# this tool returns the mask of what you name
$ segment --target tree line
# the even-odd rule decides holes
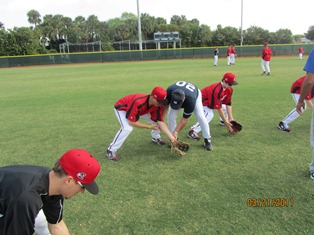
[[[16,27],[6,30],[4,24],[0,22],[0,56],[30,55],[51,53],[58,52],[60,43],[67,41],[71,43],[88,43],[98,41],[102,41],[102,50],[107,51],[114,50],[113,43],[128,40],[132,42],[138,42],[138,19],[135,14],[125,12],[119,17],[111,19],[107,21],[99,21],[97,16],[91,15],[87,18],[78,15],[74,20],[68,17],[61,15],[46,15],[42,17],[37,10],[31,10],[27,13],[28,21],[31,25],[30,27]],[[165,18],[151,16],[146,13],[141,13],[141,23],[142,41],[146,41],[153,40],[155,32],[179,32],[182,48],[195,47],[208,47],[233,45],[259,45],[266,41],[272,44],[287,44],[300,42],[301,38],[305,37],[310,40],[314,40],[314,26],[310,26],[307,33],[303,35],[293,35],[290,29],[280,29],[275,32],[270,32],[258,26],[252,26],[245,30],[239,28],[217,25],[216,30],[211,30],[208,25],[202,24],[196,19],[189,20],[183,15],[173,15],[168,25]]]

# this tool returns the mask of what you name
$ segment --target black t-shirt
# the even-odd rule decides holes
[[[21,234],[26,235],[34,233],[34,225],[35,219],[40,209],[42,208],[48,222],[52,224],[59,223],[62,219],[62,210],[64,198],[60,195],[56,196],[49,196],[49,172],[52,170],[46,167],[36,166],[16,165],[18,166],[12,166],[0,167],[0,234],[11,235]]]
[[[197,98],[199,94],[199,90],[198,87],[191,83],[183,81],[179,81],[167,88],[167,99],[170,103],[172,92],[177,89],[181,89],[185,94],[185,99],[181,107],[182,108],[184,109],[183,113],[183,117],[185,118],[189,118],[192,114],[195,108]]]

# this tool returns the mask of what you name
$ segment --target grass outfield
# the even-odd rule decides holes
[[[306,73],[302,70],[306,60],[301,61],[294,57],[274,57],[271,62],[272,76],[261,77],[260,58],[236,58],[236,66],[226,66],[226,59],[220,59],[218,68],[213,66],[213,60],[180,60],[53,66],[0,69],[0,134],[0,165],[21,164],[32,164],[50,166],[69,148],[85,148],[101,162],[102,170],[97,180],[100,187],[100,194],[95,196],[88,193],[78,195],[65,203],[64,219],[71,232],[77,235],[104,234],[266,234],[309,234],[314,232],[313,224],[314,184],[308,177],[308,167],[311,160],[311,149],[309,141],[310,115],[309,109],[297,120],[290,125],[292,132],[286,133],[278,130],[276,125],[296,106],[289,91],[293,81]],[[169,148],[152,143],[148,129],[135,129],[118,152],[121,161],[115,163],[106,159],[105,150],[111,142],[119,127],[112,106],[121,97],[131,93],[150,93],[153,87],[159,85],[165,88],[179,80],[189,81],[201,88],[220,80],[226,71],[235,72],[239,85],[234,87],[233,106],[234,117],[244,125],[243,131],[235,135],[229,135],[226,128],[219,125],[218,111],[210,125],[214,150],[210,152],[204,150],[201,142],[194,142],[185,136],[196,120],[193,114],[186,127],[178,134],[181,140],[188,141],[191,145],[190,151],[182,158],[170,154]],[[256,206],[254,199],[261,200],[260,206]]]

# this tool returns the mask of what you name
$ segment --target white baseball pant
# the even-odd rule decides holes
[[[111,144],[110,144],[108,149],[111,151],[117,151],[122,146],[124,142],[132,131],[133,131],[133,127],[130,125],[128,120],[126,117],[126,111],[122,111],[115,109],[114,110],[115,114],[121,126],[119,130],[116,134]],[[150,114],[146,114],[141,116],[140,115],[140,119],[144,119],[145,120],[149,123],[156,123],[150,119]],[[154,138],[160,138],[160,131],[156,130],[152,130],[151,134],[153,139]]]
[[[261,67],[263,72],[266,71],[265,68],[266,67],[268,73],[272,72],[270,70],[270,62],[269,61],[265,61],[263,58],[261,62]]]
[[[217,66],[218,64],[218,55],[214,55],[214,65]]]
[[[230,56],[227,56],[227,65],[230,65],[231,61],[231,60]]]
[[[48,228],[48,224],[45,216],[42,210],[40,210],[36,218],[35,219],[35,224],[34,229],[36,234],[37,233],[39,235],[50,235],[49,229]]]
[[[203,106],[203,111],[205,118],[207,122],[207,124],[205,124],[209,127],[208,123],[210,123],[214,116],[214,114],[213,110],[207,107],[208,106]],[[198,133],[202,130],[201,127],[200,123],[198,122],[194,125],[193,125],[191,129],[195,132]]]
[[[235,64],[235,54],[233,53],[231,54],[230,55],[230,62],[231,64]]]
[[[288,125],[290,123],[297,119],[300,115],[296,110],[296,108],[294,108],[282,121],[283,123]],[[300,96],[300,94],[296,94],[292,93],[292,96],[296,104],[297,104]],[[305,105],[304,110],[302,107],[302,112],[304,112],[305,111],[307,107],[306,102]]]

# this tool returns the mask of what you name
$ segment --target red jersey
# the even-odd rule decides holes
[[[232,47],[231,49],[231,53],[234,54],[235,54],[235,47]]]
[[[229,47],[227,50],[226,55],[229,56],[230,56],[231,52],[231,48]]]
[[[305,78],[306,78],[306,75],[302,77],[293,82],[292,86],[291,87],[290,92],[296,94],[300,94],[301,88]],[[307,95],[305,99],[307,100],[311,100],[313,98],[312,93],[312,91],[310,91]]]
[[[262,51],[262,59],[266,61],[270,61],[272,53],[272,52],[271,48],[267,47],[264,47]]]
[[[149,107],[149,99],[150,95],[144,94],[132,94],[124,97],[118,100],[114,105],[115,109],[122,111],[121,110],[127,111],[126,112],[126,117],[129,121],[134,122],[138,121],[140,117],[141,116],[150,113],[151,117],[151,120],[156,121],[160,121],[164,122],[162,110],[161,106],[157,107],[153,105]]]
[[[233,91],[233,89],[225,88],[224,90],[222,83],[218,82],[206,87],[201,90],[202,94],[202,100],[203,106],[206,106],[211,109],[221,109],[222,104],[232,105],[231,104],[231,99]]]
[[[303,48],[301,46],[298,50],[299,53],[303,53]]]

